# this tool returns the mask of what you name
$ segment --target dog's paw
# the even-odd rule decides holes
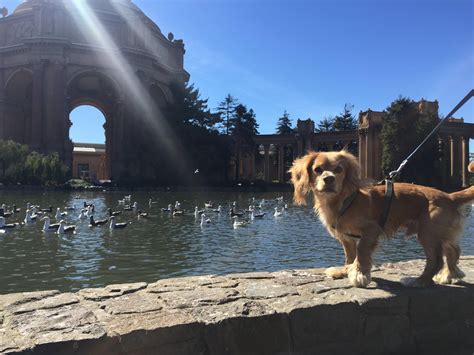
[[[465,277],[465,273],[456,266],[452,273],[448,268],[443,268],[438,274],[433,277],[433,281],[434,281],[439,284],[454,284],[458,282],[460,280]]]
[[[371,281],[371,277],[370,272],[366,273],[363,273],[356,264],[355,262],[350,268],[348,273],[348,277],[350,282],[352,286],[362,288],[366,288]]]
[[[330,277],[334,279],[341,279],[347,277],[347,267],[343,266],[345,267],[331,267],[326,269],[325,272],[326,276]]]

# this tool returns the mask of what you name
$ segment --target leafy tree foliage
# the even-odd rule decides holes
[[[344,131],[353,130],[357,129],[357,121],[353,114],[352,115],[353,105],[346,103],[342,112],[334,117],[333,126],[333,130],[338,131]]]
[[[330,117],[325,117],[317,124],[316,131],[317,133],[334,131],[334,118]]]
[[[220,102],[217,109],[219,114],[221,118],[222,126],[222,133],[229,134],[231,118],[234,116],[235,110],[238,105],[238,100],[229,93],[224,99],[224,100]]]
[[[65,182],[68,176],[68,169],[62,163],[58,154],[54,153],[48,155],[44,155],[36,152],[28,152],[28,146],[11,141],[0,141],[0,164],[1,168],[0,175],[0,181],[4,183],[17,183],[39,185],[57,185]]]
[[[400,164],[423,140],[439,122],[439,117],[434,112],[420,112],[417,103],[405,97],[400,97],[387,108],[381,135],[383,153],[382,156],[382,169],[385,175],[392,171],[397,169]],[[412,158],[402,171],[401,180],[411,182],[427,185],[438,185],[441,183],[435,179],[438,175],[440,154],[437,148],[437,142],[436,137],[432,137]]]
[[[285,110],[283,114],[278,120],[276,131],[277,134],[281,135],[294,133],[294,129],[292,127],[291,118],[290,120],[289,115],[287,111]]]

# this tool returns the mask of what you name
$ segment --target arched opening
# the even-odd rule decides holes
[[[105,128],[106,118],[103,112],[98,108],[90,104],[84,104],[75,107],[70,113],[69,117],[71,124],[69,136],[73,144],[72,171],[73,178],[78,178],[93,181],[101,181],[110,179],[110,174],[108,169]]]

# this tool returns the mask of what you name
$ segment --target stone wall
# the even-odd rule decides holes
[[[347,280],[328,280],[321,269],[280,271],[272,273],[262,272],[221,276],[203,276],[161,280],[157,282],[114,285],[96,289],[84,289],[76,293],[61,293],[57,291],[48,291],[0,295],[0,353],[74,354],[333,354],[474,354],[474,256],[461,259],[461,268],[468,274],[464,283],[451,286],[436,286],[426,289],[406,289],[399,282],[400,278],[419,275],[423,267],[423,260],[384,265],[373,270],[373,281],[368,289],[350,288]]]

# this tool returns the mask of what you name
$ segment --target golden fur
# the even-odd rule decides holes
[[[326,273],[334,278],[348,277],[351,284],[357,287],[366,287],[371,281],[372,254],[376,247],[380,237],[390,237],[399,229],[405,230],[407,235],[416,235],[426,254],[426,265],[422,274],[410,286],[423,287],[430,285],[434,280],[440,283],[449,283],[464,277],[464,273],[457,266],[460,255],[459,240],[464,230],[465,206],[474,199],[474,187],[450,194],[428,187],[403,183],[394,183],[394,193],[387,221],[383,229],[378,223],[384,203],[385,187],[364,184],[360,177],[360,167],[356,157],[345,151],[339,152],[312,152],[294,161],[290,171],[294,188],[294,202],[299,205],[306,204],[308,195],[312,194],[314,198],[314,207],[321,221],[331,235],[343,245],[345,256],[345,266],[338,268],[329,268]],[[358,190],[354,200],[346,212],[340,216],[344,200]],[[444,266],[443,255],[447,260]]]
[[[474,161],[473,161],[469,164],[468,168],[469,172],[474,173]]]

